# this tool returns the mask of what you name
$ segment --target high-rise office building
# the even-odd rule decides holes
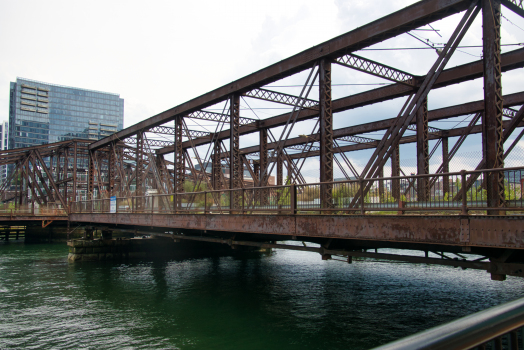
[[[57,85],[21,78],[17,78],[16,82],[11,82],[10,87],[9,134],[8,141],[9,149],[26,147],[78,138],[96,140],[110,135],[123,129],[124,100],[117,94]]]

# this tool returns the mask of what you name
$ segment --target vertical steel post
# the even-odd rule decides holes
[[[420,108],[418,109],[416,117],[417,147],[417,175],[429,174],[429,156],[428,133],[428,118],[427,97]],[[417,178],[417,187],[418,201],[425,201],[429,199],[429,183],[428,178]]]
[[[467,203],[467,190],[466,186],[467,182],[466,177],[466,172],[465,170],[461,170],[461,183],[462,203],[462,208],[461,213],[462,215],[466,215],[468,214]]]
[[[108,165],[108,178],[109,184],[108,188],[110,197],[114,195],[115,194],[115,190],[116,166],[116,144],[117,143],[113,142],[109,144]]]
[[[290,213],[291,215],[295,215],[297,212],[297,189],[295,184],[293,183],[292,183],[289,188],[290,194],[290,207],[291,211]]]
[[[259,131],[260,155],[260,160],[259,167],[260,165],[259,187],[263,187],[268,185],[267,180],[268,182],[269,174],[267,173],[268,169],[268,129],[262,129]]]
[[[260,186],[260,162],[254,161],[253,166],[253,171],[255,175],[255,177],[253,180],[253,186],[256,187]]]
[[[484,76],[484,109],[483,124],[484,151],[485,169],[504,168],[503,131],[502,117],[503,107],[501,75],[500,38],[501,4],[501,0],[482,0],[483,34],[483,54]],[[504,192],[504,177],[503,172],[498,172],[494,173],[488,173],[487,180],[487,203],[488,207],[503,207],[505,203]],[[490,210],[487,215],[496,215],[504,213],[497,210]]]
[[[391,176],[393,177],[400,176],[400,165],[399,150],[399,146],[397,143],[397,145],[393,147],[393,150],[391,156]],[[392,195],[395,200],[398,201],[400,200],[400,181],[399,179],[396,179],[392,180]]]
[[[69,157],[70,153],[69,152],[69,148],[64,149],[65,158],[64,156],[63,175],[63,180],[67,180],[68,176]],[[68,193],[69,181],[67,181],[65,182],[64,183],[64,188],[63,192],[64,192],[63,198],[67,206],[69,203]]]
[[[77,170],[78,150],[78,146],[76,140],[74,143],[73,168],[73,191],[72,189],[73,202],[77,200]]]
[[[135,196],[140,197],[144,195],[144,179],[145,177],[143,164],[144,144],[144,134],[142,130],[137,133],[136,143],[137,141],[136,148],[136,156],[135,179],[136,186],[135,191]],[[143,203],[142,198],[137,198],[136,205],[136,209],[140,212],[143,208]]]
[[[293,178],[293,165],[291,162],[293,161],[289,158],[288,157],[287,164],[287,179],[286,184],[290,184],[294,183]]]
[[[241,188],[241,164],[242,160],[240,156],[239,138],[240,138],[239,130],[240,124],[240,97],[237,93],[230,97],[230,170],[230,174],[229,185],[231,197],[230,200],[230,209],[236,209],[240,207],[240,197],[235,189]]]
[[[379,180],[379,186],[378,184],[379,190],[379,198],[380,202],[384,201],[385,200],[384,195],[384,180]],[[382,165],[379,170],[379,177],[382,178],[384,177],[384,169]]]
[[[56,161],[57,161],[56,168],[56,180],[55,180],[57,191],[57,197],[58,197],[60,190],[60,184],[56,182],[60,181],[61,167],[61,150],[59,150],[57,154]],[[51,175],[53,174],[52,170],[51,172],[50,171]]]
[[[259,182],[258,187],[264,187],[268,186],[268,181],[269,177],[268,170],[269,172],[268,153],[268,129],[261,129],[259,133],[260,151],[260,160],[259,164],[260,168]],[[263,206],[267,206],[269,203],[269,192],[266,190],[260,190],[260,204]]]
[[[94,166],[94,158],[96,154],[96,151],[89,150],[88,153],[88,158],[89,156],[88,163],[89,164],[88,171],[88,190],[87,188],[88,194],[88,200],[92,200],[94,197],[94,177],[95,173]]]
[[[277,164],[277,178],[276,185],[278,186],[282,186],[283,184],[283,159],[282,154],[280,151],[278,155],[277,153],[277,160],[276,158]]]
[[[218,139],[214,144],[213,152],[212,165],[212,182],[213,190],[219,190],[222,188],[221,183],[221,156],[220,158],[221,151],[220,142]]]
[[[283,159],[282,152],[279,152],[276,157],[277,167],[277,173],[276,186],[282,186],[283,184]],[[282,205],[281,202],[281,198],[283,193],[283,189],[279,187],[276,191],[277,208],[280,209]],[[278,213],[279,214],[283,213],[279,210]]]
[[[333,208],[332,200],[333,178],[333,123],[331,89],[331,62],[326,59],[322,59],[319,65],[319,100],[320,112],[319,116],[320,120],[320,182],[330,184],[321,184],[321,208]]]
[[[185,171],[184,152],[182,147],[183,123],[183,116],[177,116],[175,120],[175,131],[174,140],[175,144],[174,161],[175,172],[174,175],[174,187],[175,207],[175,211],[181,207],[181,197],[179,194],[184,192]]]
[[[443,162],[442,160],[443,168],[443,173],[449,173],[449,156],[448,141],[448,137],[443,137],[442,140],[442,154]],[[444,176],[443,179],[443,183],[442,188],[444,196],[447,192],[449,195],[449,176]]]

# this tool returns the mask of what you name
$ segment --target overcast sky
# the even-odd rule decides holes
[[[233,0],[211,1],[48,1],[14,1],[0,0],[0,85],[4,92],[0,94],[0,119],[8,120],[9,82],[21,77],[57,84],[117,93],[125,100],[124,126],[129,126],[149,117],[310,47],[414,3],[409,0],[336,0],[332,1],[292,0],[241,1]],[[400,50],[396,51],[360,51],[362,55],[416,74],[425,74],[438,55],[432,50]],[[432,92],[428,103],[431,109],[482,99],[483,94],[481,80]],[[334,118],[336,128],[397,115],[403,99],[378,106],[351,111]],[[524,43],[524,20],[503,8],[502,43]],[[432,24],[443,37],[429,31],[412,32],[435,43],[446,42],[462,14]],[[333,70],[333,84],[362,83],[382,83],[386,81],[340,67]],[[503,76],[504,94],[522,91],[523,70],[519,69]],[[378,44],[373,47],[425,47],[422,43],[404,33],[397,38]],[[481,49],[466,49],[454,55],[447,67],[480,59]],[[463,41],[463,45],[480,45],[482,37],[480,15]],[[334,86],[334,98],[378,86]],[[303,76],[289,78],[286,83],[303,84]],[[505,52],[519,47],[504,47]],[[288,88],[289,94],[300,92]]]

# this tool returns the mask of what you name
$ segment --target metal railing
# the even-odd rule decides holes
[[[436,174],[351,180],[336,182],[217,190],[160,195],[120,197],[116,198],[116,213],[181,213],[222,214],[226,213],[245,214],[389,214],[482,214],[489,210],[506,211],[507,214],[524,212],[524,168],[507,168],[503,169],[479,170]],[[490,205],[487,194],[490,174],[503,172],[505,181],[504,195],[505,199],[502,208]],[[71,206],[71,213],[110,213],[110,198],[74,202]],[[325,201],[326,193],[331,193],[329,201]]]
[[[523,334],[524,320],[524,297],[517,300],[487,309],[459,319],[455,321],[439,326],[430,329],[373,349],[374,350],[466,350],[472,349],[485,350],[524,350]]]
[[[52,204],[48,205],[34,206],[30,204],[18,205],[13,205],[11,206],[3,204],[4,205],[0,205],[0,215],[5,216],[5,215],[14,216],[46,216],[44,217],[53,216],[66,216],[68,215],[67,211],[63,209],[60,205]]]

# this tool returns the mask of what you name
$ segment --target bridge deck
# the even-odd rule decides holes
[[[524,216],[370,216],[340,215],[259,215],[213,214],[160,214],[138,213],[74,213],[69,216],[71,221],[84,223],[164,228],[168,230],[180,229],[208,231],[241,232],[271,235],[364,240],[450,245],[466,247],[479,247],[524,249]]]

